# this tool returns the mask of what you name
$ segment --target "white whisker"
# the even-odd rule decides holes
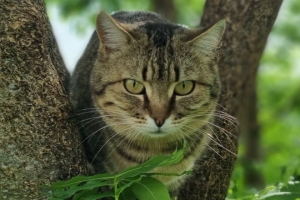
[[[113,136],[108,139],[97,152],[94,157],[91,163],[92,164],[96,158],[97,156],[104,147],[109,141],[115,137],[120,133],[129,129],[133,129],[130,127],[125,129],[124,129],[121,131],[117,132],[114,134],[113,135]]]
[[[203,131],[199,130],[198,129],[199,133],[203,133],[207,135],[212,141],[222,148],[235,156],[236,156],[238,155],[228,149],[226,148],[218,142],[215,140],[214,141],[214,137],[210,134],[206,132],[201,132]],[[198,130],[195,128],[192,127],[194,126],[188,126],[186,125],[183,127],[192,129],[192,132],[190,133],[193,133]],[[197,137],[200,139],[196,134],[193,135]],[[213,151],[218,154],[215,150]]]
[[[216,145],[217,143],[217,145],[225,150],[233,155],[237,157],[237,154],[226,148],[215,140],[213,138],[211,135],[207,134]]]
[[[111,127],[118,125],[125,125],[128,123],[119,123],[111,125],[107,125],[103,127],[102,127],[94,132],[92,133],[83,140],[81,142],[77,147],[78,149],[78,146],[83,144],[83,142],[87,141],[85,140],[90,140],[94,135],[100,131],[105,129]],[[99,122],[94,123],[96,124]]]

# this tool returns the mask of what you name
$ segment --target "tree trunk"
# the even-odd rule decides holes
[[[246,108],[246,99],[254,95],[247,94],[247,91],[251,91],[251,87],[255,88],[256,74],[259,64],[260,59],[268,37],[278,13],[282,0],[266,0],[262,1],[252,0],[247,1],[227,0],[207,0],[201,22],[201,26],[208,26],[213,24],[219,20],[225,18],[227,22],[227,28],[224,36],[220,53],[219,66],[220,74],[222,81],[223,92],[219,104],[219,108],[233,116],[238,117],[242,123],[248,120],[256,120],[256,109],[251,110],[252,114],[244,113],[250,110]],[[217,141],[221,141],[223,147],[218,146],[214,141],[211,146],[215,151],[209,150],[207,155],[199,161],[198,168],[194,170],[194,175],[182,189],[180,195],[180,199],[190,200],[199,199],[219,200],[226,198],[228,188],[236,157],[232,152],[237,152],[237,142],[238,130],[228,122],[218,119],[217,124],[232,133],[227,134],[219,129],[215,129],[215,133],[218,137]],[[251,101],[256,101],[256,99],[251,99]],[[252,119],[247,116],[252,116]]]
[[[242,101],[244,106],[244,110],[240,110],[238,118],[240,119],[241,127],[241,143],[243,143],[245,151],[243,156],[240,158],[243,168],[244,172],[245,186],[248,188],[254,188],[260,190],[265,187],[265,181],[262,176],[261,172],[254,165],[261,160],[260,132],[259,125],[257,121],[256,92],[256,85],[250,85],[245,92],[246,94]],[[253,80],[252,83],[256,84]]]
[[[47,185],[58,179],[65,179],[79,173],[83,174],[87,172],[86,165],[83,159],[75,126],[69,118],[70,108],[65,87],[69,77],[57,47],[45,9],[43,1],[39,0],[0,0],[0,189],[0,199],[44,199],[39,190],[42,185]]]

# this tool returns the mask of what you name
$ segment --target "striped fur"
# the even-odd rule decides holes
[[[192,30],[176,24],[172,24],[157,14],[148,12],[118,12],[110,16],[101,11],[97,19],[97,29],[82,57],[79,61],[72,77],[71,88],[71,101],[76,112],[86,151],[87,157],[94,167],[96,173],[108,172],[117,173],[129,167],[134,166],[146,161],[154,155],[171,154],[177,147],[181,147],[184,140],[188,141],[189,147],[183,160],[178,164],[168,167],[156,168],[155,172],[172,172],[180,173],[193,168],[195,161],[200,158],[209,143],[213,133],[211,126],[218,99],[220,94],[220,80],[216,63],[216,51],[225,27],[225,22],[220,22],[208,29],[198,29]],[[176,191],[184,181],[185,177],[157,176],[172,192]],[[175,95],[174,88],[180,81],[192,80],[195,84],[193,91],[185,96]],[[137,95],[129,93],[124,86],[124,80],[133,79],[143,84],[146,92]]]

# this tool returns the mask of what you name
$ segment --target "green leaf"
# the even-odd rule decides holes
[[[188,143],[187,145],[187,141],[184,141],[183,148],[177,151],[177,150],[173,153],[171,157],[167,159],[162,163],[158,166],[168,166],[178,163],[182,160],[184,156],[184,151],[186,150]]]
[[[273,193],[269,195],[267,195],[261,198],[258,199],[261,200],[259,199],[263,200],[295,200],[296,198],[300,198],[300,194],[295,194],[287,192],[279,192],[277,193]]]
[[[82,183],[83,182],[91,180],[106,180],[110,178],[113,178],[113,175],[107,174],[96,174],[98,175],[90,176],[91,177],[83,176],[77,176],[67,181],[59,181],[54,183],[49,187],[52,189],[66,188],[68,187],[75,186]]]
[[[112,192],[106,192],[108,193],[95,194],[86,196],[86,197],[80,199],[83,200],[96,200],[106,197],[113,197],[115,196]]]
[[[64,199],[70,197],[75,194],[76,190],[75,192],[72,190],[57,189],[56,191],[55,189],[51,195],[52,196],[51,200],[53,200],[57,198],[62,199]]]
[[[137,166],[129,168],[125,170],[119,174],[118,175],[120,179],[130,177],[136,176],[142,173],[145,173],[150,171],[159,166],[159,164],[164,162],[165,160],[169,158],[169,156],[164,156],[165,155],[161,156],[156,156],[151,158],[147,161]]]
[[[66,181],[60,181],[55,183],[49,187],[52,191],[52,193],[47,195],[52,197],[52,200],[65,199],[73,196],[73,200],[86,199],[90,200],[97,199],[109,196],[114,197],[119,197],[127,200],[137,198],[139,194],[136,188],[142,188],[147,191],[148,197],[154,199],[157,197],[159,199],[169,197],[166,187],[159,181],[151,177],[154,175],[177,176],[190,173],[190,171],[183,172],[182,174],[172,173],[148,173],[157,167],[169,166],[177,163],[181,161],[184,155],[184,151],[187,146],[187,142],[185,141],[182,149],[174,152],[172,155],[166,155],[154,156],[144,163],[134,167],[125,170],[117,175],[103,174],[88,177],[82,176],[78,176]],[[98,188],[102,186],[111,186],[115,187],[113,192],[98,194]],[[135,187],[135,192],[131,189]]]
[[[90,189],[82,190],[74,195],[72,200],[81,200],[85,197],[90,195],[97,194],[97,193],[99,189],[100,188],[92,188],[94,189]]]
[[[171,199],[167,189],[165,185],[161,182],[154,178],[150,177],[144,177],[140,182],[132,184],[130,187],[132,190],[132,191],[139,200],[169,200]]]
[[[139,165],[125,170],[119,174],[118,175],[120,179],[128,177],[131,177],[136,176],[142,173],[146,173],[151,171],[155,168],[158,167],[169,166],[178,163],[182,160],[184,155],[184,151],[187,147],[187,143],[188,142],[184,141],[183,149],[182,149],[178,151],[177,150],[171,155],[161,155],[152,157],[147,161]]]
[[[267,196],[265,196],[265,199],[268,200],[295,200],[296,198],[300,198],[300,185],[299,181],[289,181],[288,185],[286,186],[279,186],[282,187],[279,192],[275,193],[271,193]]]
[[[264,189],[264,190],[253,196],[246,199],[257,200],[295,200],[296,198],[300,198],[300,186],[299,182],[291,182],[293,181],[289,182],[288,186],[283,186],[283,184],[279,184],[278,186],[270,186]]]
[[[170,176],[175,176],[190,175],[192,173],[192,169],[185,171],[182,173],[181,174],[177,173],[142,173],[141,175],[145,176],[146,177],[150,177],[155,175]]]
[[[72,190],[78,193],[74,196],[73,200],[80,199],[83,197],[85,197],[93,194],[97,194],[98,190],[99,192],[99,187],[103,186],[107,186],[112,185],[111,181],[109,180],[107,181],[101,181],[103,182],[95,181],[90,181],[83,185],[69,188],[69,190]]]
[[[142,176],[140,175],[135,177],[130,177],[120,181],[120,185],[117,189],[116,195],[119,196],[125,189],[130,187],[133,183],[140,182],[142,178]]]
[[[85,196],[83,195],[87,192],[85,191],[90,191],[89,194],[93,194],[92,190],[95,189],[100,188],[98,187],[112,185],[112,181],[111,180],[105,181],[98,181],[92,180],[94,181],[89,181],[83,184],[72,186],[65,189],[54,189],[52,193],[53,198],[56,197],[62,199],[70,197],[77,193],[77,196]],[[82,191],[83,193],[83,194],[81,193]]]
[[[136,200],[137,198],[130,187],[126,188],[125,188],[123,192],[120,194],[119,199],[120,200]]]
[[[281,191],[285,192],[289,192],[297,194],[300,194],[300,182],[298,181],[289,181],[287,186],[283,186]]]

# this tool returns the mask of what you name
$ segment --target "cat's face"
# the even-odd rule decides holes
[[[101,28],[106,31],[97,30],[101,41],[100,54],[100,59],[96,61],[91,77],[94,104],[107,124],[117,133],[133,139],[148,137],[152,138],[163,137],[178,139],[193,133],[206,123],[211,117],[216,106],[220,91],[219,77],[213,54],[208,47],[199,51],[199,44],[210,45],[207,41],[197,41],[207,39],[206,34],[201,38],[195,37],[187,41],[188,29],[178,26],[170,26],[166,25],[156,30],[154,25],[143,25],[138,28],[129,28],[125,31],[117,25],[115,21],[107,21],[111,18],[99,19],[104,20],[109,24]],[[152,26],[149,34],[149,26]]]

